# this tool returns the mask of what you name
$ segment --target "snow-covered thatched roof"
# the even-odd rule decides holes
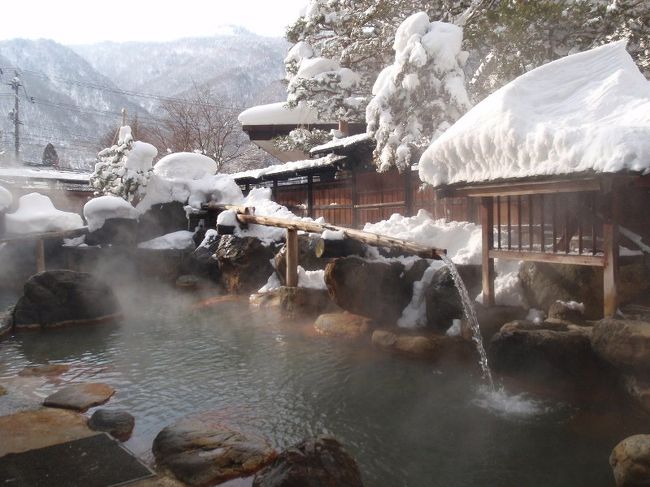
[[[435,186],[455,183],[569,174],[588,172],[611,173],[630,171],[650,174],[650,83],[641,73],[628,53],[624,42],[617,42],[557,60],[524,74],[488,97],[467,113],[430,145],[420,160],[419,173],[422,180]]]

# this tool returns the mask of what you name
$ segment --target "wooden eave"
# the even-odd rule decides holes
[[[611,173],[599,174],[591,172],[572,175],[511,179],[491,181],[482,183],[457,183],[452,185],[436,187],[437,197],[480,197],[503,196],[583,192],[595,191],[608,192],[614,184],[619,185],[632,184],[650,186],[650,176],[642,176],[637,173]]]

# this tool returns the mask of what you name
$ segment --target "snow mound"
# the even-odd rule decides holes
[[[148,143],[140,141],[135,141],[131,149],[128,153],[125,163],[127,169],[135,171],[141,171],[145,172],[152,168],[153,159],[157,156],[158,152],[154,146]]]
[[[0,187],[0,212],[3,211],[7,210],[11,205],[13,201],[13,197],[10,191],[5,188],[1,186]]]
[[[117,218],[134,219],[138,219],[139,212],[128,202],[122,198],[109,195],[93,198],[83,207],[83,214],[88,224],[88,231],[93,232],[102,227],[107,219]]]
[[[218,174],[206,176],[200,179],[168,178],[153,174],[147,186],[147,193],[137,206],[138,212],[146,212],[152,205],[176,201],[189,204],[193,208],[199,209],[202,203],[209,201],[225,204],[240,204],[243,200],[243,195],[239,187],[230,175]]]
[[[620,41],[557,60],[524,74],[488,97],[467,113],[430,145],[419,161],[419,173],[422,180],[435,186],[463,181],[470,182],[507,178],[568,174],[585,171],[608,172],[631,171],[650,172],[650,83],[643,76],[626,50],[625,41]]]
[[[138,245],[139,248],[158,250],[169,249],[185,250],[186,249],[194,248],[195,245],[193,239],[193,232],[187,231],[179,231],[170,233],[139,244]]]
[[[17,234],[42,233],[53,231],[61,231],[77,229],[84,226],[81,216],[75,213],[66,212],[56,209],[51,200],[47,196],[37,193],[29,193],[19,198],[19,205],[17,211],[6,215],[6,233]]]
[[[180,152],[170,154],[164,157],[157,162],[153,169],[153,173],[166,179],[177,178],[196,180],[204,178],[205,176],[214,175],[217,171],[217,165],[214,160],[202,154],[189,152]]]
[[[447,254],[455,264],[481,264],[481,226],[467,222],[448,222],[443,219],[434,220],[429,213],[424,210],[419,210],[416,216],[406,217],[399,214],[394,214],[388,219],[373,224],[367,223],[362,230],[369,232],[386,235],[418,243],[424,245],[447,249]]]

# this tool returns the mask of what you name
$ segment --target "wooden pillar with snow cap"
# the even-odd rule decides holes
[[[298,287],[298,240],[297,229],[293,228],[287,228],[286,233],[286,283],[287,287]]]
[[[494,234],[493,197],[481,197],[481,207],[480,211],[482,232],[482,280],[483,304],[487,306],[495,306],[494,281],[495,276],[494,265],[494,261],[490,256],[490,251],[494,246]]]
[[[603,277],[604,317],[612,317],[617,313],[619,301],[618,291],[619,257],[619,234],[618,225],[620,209],[620,195],[616,186],[612,184],[610,187],[606,188],[605,201],[605,207],[603,210],[603,242],[604,258]]]

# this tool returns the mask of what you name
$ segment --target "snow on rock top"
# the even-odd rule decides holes
[[[270,104],[254,106],[240,113],[238,117],[239,122],[243,125],[280,125],[287,124],[294,125],[324,123],[328,122],[319,119],[317,110],[301,102],[294,108],[288,108],[285,102],[279,102]]]
[[[91,233],[102,227],[107,219],[117,218],[132,219],[137,219],[140,213],[128,202],[122,198],[110,195],[106,195],[92,199],[83,207],[83,214],[88,224],[88,229]]]
[[[140,248],[159,250],[168,249],[166,250],[173,249],[182,250],[194,248],[195,246],[193,239],[193,232],[181,230],[157,237],[151,240],[138,244],[139,249]]]
[[[125,163],[127,169],[135,171],[147,171],[152,168],[153,159],[157,156],[158,152],[154,146],[148,143],[140,141],[135,141],[131,149],[128,153]]]
[[[30,193],[20,197],[18,209],[14,213],[6,214],[6,233],[15,234],[44,233],[46,232],[71,230],[80,228],[84,226],[81,216],[75,213],[66,212],[56,209],[51,200],[47,196],[37,193]]]
[[[419,173],[422,180],[435,186],[465,181],[472,182],[506,178],[569,174],[586,171],[606,172],[635,171],[650,173],[650,84],[640,72],[621,41],[562,58],[524,74],[488,97],[467,113],[431,144],[420,159]]]
[[[0,187],[0,212],[7,210],[11,205],[13,201],[13,197],[10,191],[5,188],[1,186]]]
[[[202,154],[190,152],[179,152],[170,154],[164,157],[157,162],[153,169],[154,174],[168,179],[173,178],[178,178],[194,180],[199,180],[206,176],[213,175],[217,172],[217,163],[212,159]]]

